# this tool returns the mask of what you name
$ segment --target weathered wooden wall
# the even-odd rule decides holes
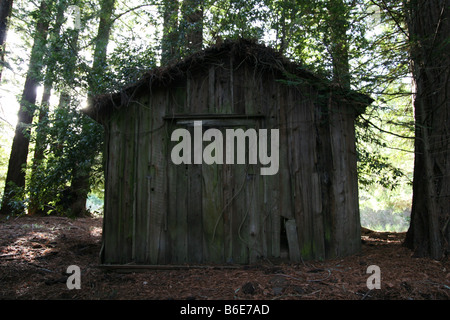
[[[228,263],[254,263],[263,258],[272,259],[279,258],[286,246],[291,261],[315,258],[329,258],[358,252],[360,243],[354,126],[355,111],[352,107],[338,102],[332,94],[325,96],[308,83],[289,86],[275,80],[282,75],[268,69],[255,68],[249,61],[237,61],[225,56],[192,71],[183,78],[175,80],[166,87],[154,87],[135,96],[128,104],[115,112],[106,123],[106,178],[104,232],[102,259],[103,264],[123,264],[133,262],[141,264]],[[175,143],[170,141],[171,132],[178,127],[188,128],[194,119],[207,119],[213,127],[221,129],[232,128],[263,128],[280,130],[280,165],[278,174],[271,176],[260,175],[259,165],[176,165],[171,162],[170,151]]]

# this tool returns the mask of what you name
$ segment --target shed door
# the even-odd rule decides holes
[[[245,164],[226,163],[226,129],[235,129],[240,128],[245,131],[250,128],[258,129],[260,120],[254,119],[237,120],[229,119],[210,119],[202,121],[202,134],[211,127],[217,129],[222,133],[223,141],[223,164],[206,164],[203,156],[200,164],[194,164],[194,154],[191,155],[191,164],[174,164],[171,158],[172,149],[180,142],[171,142],[168,151],[168,196],[169,206],[167,224],[167,232],[169,247],[168,260],[172,263],[247,263],[259,256],[263,255],[262,241],[258,241],[261,228],[260,215],[257,215],[260,203],[258,199],[262,190],[258,164],[249,164],[247,147]],[[190,133],[191,141],[191,150],[194,150],[194,120],[178,120],[171,123],[169,131],[171,133],[178,128],[186,129]],[[202,145],[201,152],[212,143],[206,140]]]

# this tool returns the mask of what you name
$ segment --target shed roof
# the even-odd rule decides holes
[[[168,86],[175,81],[184,78],[188,71],[193,72],[218,61],[225,56],[232,57],[235,62],[240,64],[245,61],[263,70],[276,72],[294,83],[300,79],[316,86],[321,90],[331,90],[347,101],[351,101],[361,112],[374,101],[369,97],[354,91],[344,90],[337,85],[305,69],[299,64],[288,59],[274,49],[247,39],[229,40],[193,54],[181,60],[174,61],[168,65],[148,70],[136,81],[126,86],[117,92],[99,95],[93,98],[92,104],[82,111],[99,122],[107,114],[125,105],[142,90],[162,86]]]

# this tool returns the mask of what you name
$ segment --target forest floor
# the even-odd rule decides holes
[[[22,217],[0,222],[0,299],[5,300],[144,300],[288,300],[296,299],[309,300],[450,300],[450,260],[438,261],[426,258],[413,258],[411,251],[402,246],[405,233],[382,233],[363,229],[362,240],[362,251],[358,254],[340,259],[325,261],[307,261],[297,264],[273,264],[267,262],[251,267],[224,268],[209,266],[176,270],[149,270],[145,272],[114,272],[100,268],[98,255],[101,244],[102,218],[80,218],[75,220],[59,217]],[[81,289],[68,290],[66,272],[69,265],[78,265],[81,271]],[[367,280],[371,275],[366,272],[370,264],[379,266],[381,273],[381,289],[368,290]]]

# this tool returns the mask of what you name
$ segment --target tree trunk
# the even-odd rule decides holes
[[[36,90],[40,80],[42,67],[43,55],[49,24],[51,1],[43,0],[40,6],[40,12],[35,31],[34,42],[31,53],[29,65],[19,110],[18,115],[18,122],[16,126],[9,162],[2,203],[1,214],[15,214],[22,213],[24,208],[13,207],[11,201],[24,199],[18,199],[20,196],[20,190],[24,188],[25,184],[25,172],[24,168],[26,165],[29,146],[29,136],[30,132],[29,127],[32,121],[35,108],[36,96]]]
[[[350,79],[349,54],[348,49],[349,43],[347,33],[349,29],[348,15],[349,9],[348,5],[342,0],[329,0],[327,3],[327,9],[329,16],[328,20],[329,22],[329,49],[332,57],[333,71],[333,81],[345,89],[350,89]]]
[[[202,50],[203,42],[203,0],[186,0],[182,2],[182,7],[181,7],[183,19],[180,25],[180,34],[182,38],[184,51],[183,56]]]
[[[60,0],[57,8],[56,17],[56,21],[49,36],[50,47],[48,51],[45,63],[44,63],[47,67],[45,76],[43,93],[39,110],[38,123],[41,124],[48,118],[48,114],[52,89],[55,76],[56,63],[56,59],[53,55],[54,52],[60,52],[60,47],[59,40],[61,27],[64,21],[64,12],[66,8],[66,0]],[[39,128],[36,132],[36,139],[35,148],[31,170],[30,180],[31,184],[36,179],[36,171],[40,164],[44,159],[44,154],[47,144],[47,136]],[[28,208],[28,215],[38,214],[42,214],[44,213],[39,207],[37,192],[39,190],[32,190],[30,193],[30,204]]]
[[[92,104],[92,98],[97,94],[101,93],[103,89],[100,84],[104,72],[107,66],[106,58],[107,56],[107,48],[110,34],[113,23],[113,15],[115,3],[115,0],[103,0],[101,3],[99,25],[95,43],[93,67],[88,80],[89,85],[88,100],[88,105]],[[86,211],[86,205],[87,199],[90,189],[90,179],[91,167],[80,169],[79,171],[77,167],[72,174],[71,191],[74,196],[73,202],[71,206],[71,215],[76,216],[82,216]],[[88,159],[87,163],[94,163],[95,153],[87,151],[86,155]],[[81,135],[87,134],[86,127],[90,126],[83,126],[81,129]]]
[[[8,21],[11,15],[13,0],[0,0],[0,81],[4,64],[5,49],[5,45],[9,21]]]
[[[405,241],[405,245],[413,250],[416,256],[427,256],[437,260],[450,252],[450,228],[449,224],[450,216],[450,133],[450,101],[448,95],[450,91],[450,46],[448,29],[450,31],[450,0],[433,1],[421,0],[411,0],[406,4],[407,21],[411,44],[410,50],[411,60],[411,67],[415,88],[414,103],[416,124],[415,155],[411,223]]]
[[[95,42],[93,66],[88,80],[89,84],[88,103],[90,103],[93,96],[101,92],[103,88],[98,84],[100,83],[107,65],[106,59],[107,55],[107,48],[112,26],[114,21],[112,16],[114,11],[115,0],[103,0],[101,3],[100,14],[100,18],[98,30]]]
[[[38,178],[36,176],[39,165],[45,159],[44,154],[47,143],[47,139],[46,135],[38,128],[36,134],[36,138],[35,147],[32,165],[31,169],[30,182],[31,183]],[[48,83],[44,85],[42,100],[41,104],[39,108],[39,114],[38,121],[41,125],[48,116],[49,106],[49,102],[51,95],[51,91],[52,87]],[[39,207],[39,202],[37,194],[39,191],[36,189],[30,191],[30,203],[28,209],[28,215],[42,214],[44,213]]]
[[[292,24],[296,17],[301,6],[297,4],[292,0],[288,0],[280,3],[281,7],[280,6],[281,13],[279,19],[279,23],[277,27],[277,37],[280,41],[279,50],[280,53],[285,54],[289,46],[291,36]]]
[[[161,65],[164,65],[171,61],[171,60],[179,58],[178,31],[178,17],[179,5],[178,0],[165,0],[163,6],[163,16],[164,20],[163,25],[163,35],[161,43],[162,54],[161,55]]]

